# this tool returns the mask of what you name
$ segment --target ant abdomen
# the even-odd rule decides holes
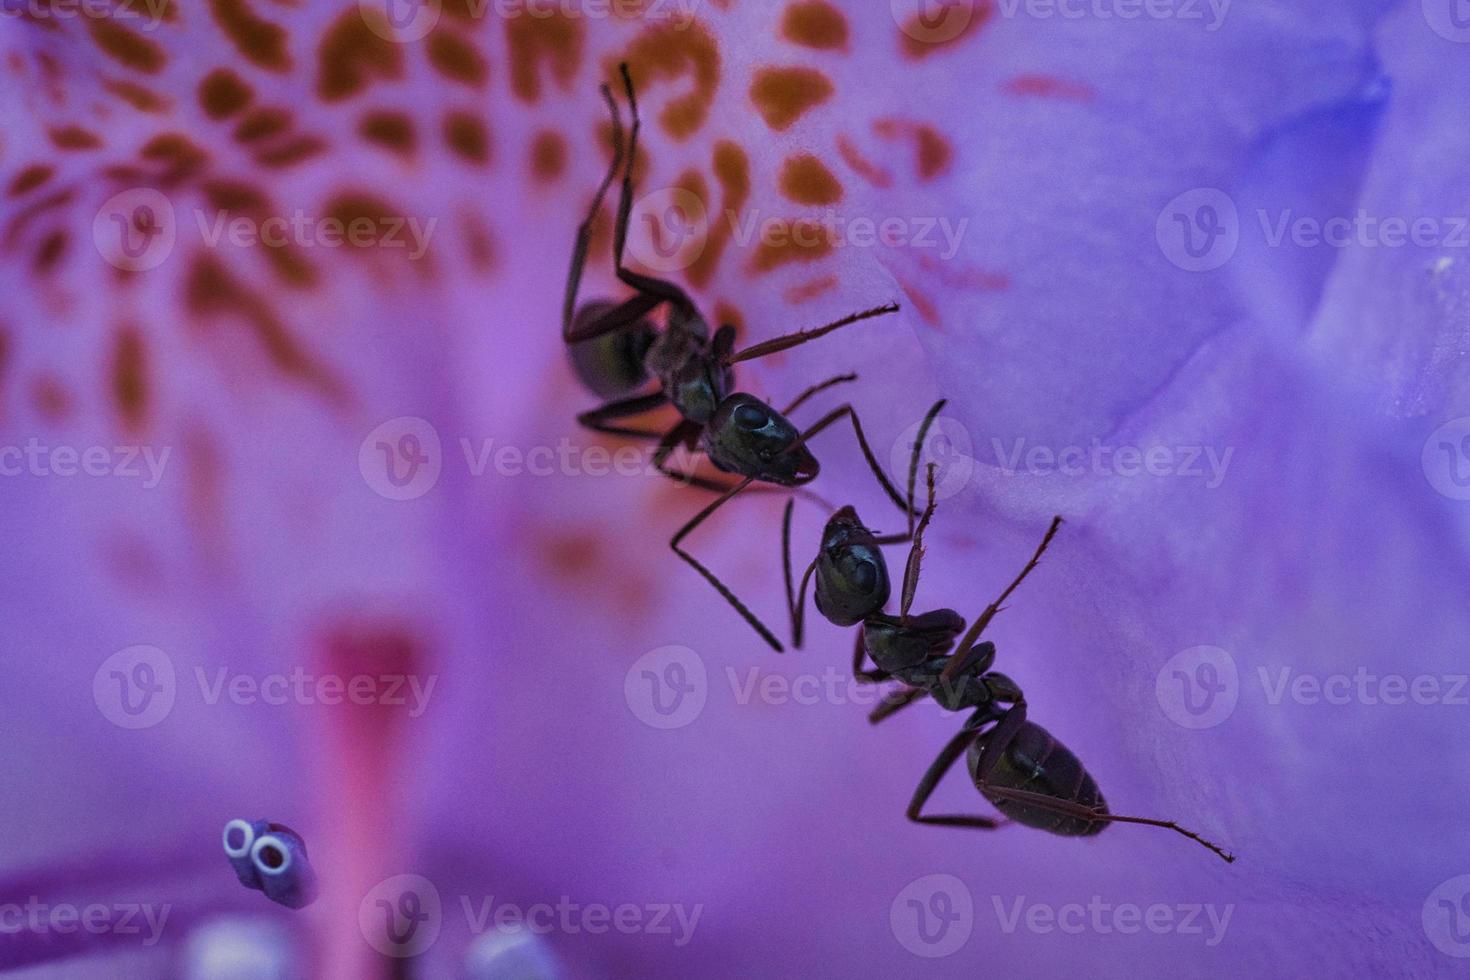
[[[1108,813],[1105,801],[1096,783],[1073,752],[1038,724],[1026,720],[1017,731],[1015,737],[986,780],[990,786],[1023,791],[1082,806],[1102,814]],[[1108,823],[1104,820],[1092,820],[1059,813],[1055,810],[1005,797],[982,789],[982,793],[999,810],[1017,823],[1063,836],[1089,836],[1099,833]],[[967,759],[972,779],[976,777],[982,751],[992,733],[988,732],[970,745]]]
[[[644,360],[657,335],[657,330],[651,321],[644,317],[627,329],[570,344],[567,348],[574,372],[586,388],[603,399],[618,399],[631,394],[651,377]],[[614,309],[615,304],[606,300],[594,300],[581,305],[573,320],[574,329],[594,321]]]

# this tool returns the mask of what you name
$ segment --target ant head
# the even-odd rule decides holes
[[[713,464],[722,471],[788,487],[800,486],[810,482],[819,472],[819,463],[800,439],[800,433],[792,423],[774,409],[749,394],[737,393],[724,398],[708,423],[703,436],[703,447]]]
[[[881,611],[890,596],[891,587],[885,560],[873,534],[858,518],[855,509],[848,505],[832,516],[824,530],[821,549],[817,558],[815,576],[815,599],[818,610],[833,624],[844,627],[854,625]]]

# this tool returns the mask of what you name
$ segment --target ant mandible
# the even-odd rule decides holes
[[[875,724],[929,694],[948,711],[974,710],[922,777],[905,813],[916,823],[991,830],[1006,822],[974,815],[924,815],[922,810],[938,783],[963,753],[974,785],[989,802],[1015,822],[1062,836],[1092,836],[1113,822],[1141,824],[1174,830],[1232,863],[1235,857],[1219,846],[1172,821],[1111,814],[1096,783],[1075,754],[1040,725],[1027,719],[1028,705],[1018,684],[992,667],[997,650],[992,642],[978,639],[1004,603],[1039,562],[1063,522],[1056,516],[1028,564],[951,649],[965,627],[965,619],[951,608],[910,616],[924,551],[923,537],[935,510],[933,463],[927,469],[928,503],[915,531],[905,568],[899,616],[883,613],[890,594],[888,572],[879,544],[886,543],[861,524],[853,508],[845,507],[828,520],[819,554],[804,572],[799,593],[792,599],[789,531],[793,501],[788,502],[783,522],[783,556],[795,643],[800,644],[801,616],[808,582],[816,576],[815,599],[819,612],[837,626],[861,625],[853,658],[853,673],[858,682],[878,683],[894,678],[909,686],[882,702],[869,717]],[[865,655],[874,661],[875,670],[862,669]]]

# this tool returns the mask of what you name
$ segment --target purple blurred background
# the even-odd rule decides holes
[[[5,128],[0,139],[0,505],[8,554],[0,596],[8,659],[0,711],[8,746],[0,804],[0,965],[18,977],[347,978],[1019,976],[1462,976],[1470,962],[1470,827],[1466,824],[1470,509],[1470,179],[1464,167],[1470,15],[1458,0],[950,0],[622,0],[213,0],[202,3],[4,3]],[[1094,839],[920,827],[903,818],[914,785],[961,720],[928,704],[875,728],[864,719],[875,693],[847,679],[853,636],[810,613],[807,648],[776,656],[666,545],[709,497],[650,473],[644,445],[584,431],[574,416],[598,403],[574,378],[557,328],[571,238],[609,157],[600,82],[629,59],[646,119],[631,254],[756,342],[896,299],[904,311],[739,369],[740,387],[777,404],[834,373],[862,376],[797,413],[802,422],[850,399],[889,472],[900,476],[916,422],[943,396],[940,497],[916,607],[978,614],[1021,566],[1053,513],[1068,520],[1046,560],[988,632],[1038,720],[1080,755],[1116,812],[1172,818],[1232,848],[1233,866],[1167,831],[1116,824]],[[779,495],[736,500],[688,542],[768,623],[783,629]],[[305,836],[324,894],[293,913],[238,885],[220,851],[220,829],[232,818],[279,820]],[[842,427],[818,437],[819,494],[889,531],[900,523]],[[583,296],[615,296],[607,209],[595,235]],[[939,788],[935,811],[991,813],[959,770]],[[793,541],[802,566],[814,554],[825,512],[800,503]]]

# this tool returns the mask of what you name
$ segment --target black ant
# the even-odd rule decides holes
[[[1055,517],[1034,554],[1017,577],[965,632],[965,619],[951,608],[910,616],[924,550],[922,537],[935,511],[933,463],[927,471],[928,504],[914,532],[905,570],[898,617],[882,612],[890,596],[889,576],[879,544],[886,543],[861,524],[853,507],[845,507],[828,520],[819,554],[804,572],[799,593],[792,598],[789,533],[793,501],[788,502],[783,522],[783,555],[794,640],[800,646],[801,618],[807,585],[814,573],[817,610],[837,626],[861,625],[853,657],[853,674],[860,682],[878,683],[895,678],[908,686],[885,699],[869,716],[874,725],[928,694],[948,711],[975,710],[922,777],[906,811],[909,820],[925,824],[994,830],[1006,822],[983,816],[922,814],[922,809],[940,780],[963,753],[976,788],[991,804],[1015,822],[1063,836],[1092,836],[1114,821],[1168,828],[1197,842],[1231,863],[1235,857],[1217,845],[1171,821],[1111,814],[1097,784],[1074,753],[1041,726],[1027,719],[1027,703],[1017,683],[991,668],[997,651],[993,643],[978,639],[1006,600],[1037,565],[1063,522]],[[877,669],[864,670],[864,656],[871,658]]]
[[[849,418],[866,461],[895,505],[906,510],[905,501],[881,470],[851,404],[840,405],[803,432],[786,418],[802,403],[825,388],[857,379],[853,374],[840,375],[809,388],[780,412],[749,394],[734,391],[733,365],[795,347],[857,322],[899,311],[895,303],[853,314],[816,329],[801,331],[734,351],[735,327],[723,324],[711,339],[708,323],[684,290],[672,282],[637,273],[625,267],[623,259],[633,201],[633,172],[640,124],[636,96],[627,63],[619,65],[633,121],[625,152],[620,112],[608,86],[600,86],[613,122],[614,158],[578,231],[570,266],[563,310],[563,334],[578,373],[593,391],[616,399],[577,416],[580,424],[600,432],[659,440],[653,459],[658,471],[680,481],[724,494],[673,536],[671,548],[711,583],[776,651],[783,650],[779,640],[707,569],[679,546],[681,540],[720,506],[755,480],[797,489],[816,478],[821,466],[806,444],[812,437],[844,418]],[[620,304],[598,299],[577,307],[577,294],[590,243],[592,224],[619,169],[623,177],[613,247],[617,277],[637,293]],[[680,445],[700,449],[717,470],[744,478],[733,484],[666,469],[667,457]],[[666,432],[647,431],[617,422],[671,403],[682,418]],[[646,317],[664,303],[670,308],[665,329],[659,332]],[[626,396],[651,375],[659,382],[657,392]]]
[[[790,447],[798,432],[784,417],[819,388],[853,379],[844,375],[809,391],[780,414],[751,395],[734,392],[733,365],[792,348],[858,322],[900,310],[892,303],[846,317],[816,329],[800,331],[734,351],[735,326],[723,324],[711,339],[708,323],[686,292],[675,283],[637,273],[624,266],[624,254],[633,201],[632,175],[640,126],[637,101],[627,63],[619,65],[633,119],[626,152],[620,113],[607,85],[600,86],[613,120],[613,160],[578,231],[568,276],[563,312],[563,335],[580,378],[596,393],[615,398],[636,388],[652,375],[659,382],[659,391],[621,398],[578,415],[578,423],[600,432],[661,440],[655,459],[660,471],[683,481],[688,477],[662,468],[676,445],[699,446],[719,470],[795,487],[814,479],[819,467],[808,451]],[[619,303],[596,299],[577,306],[577,295],[590,243],[592,225],[620,168],[622,187],[614,233],[615,272],[621,281],[636,291],[634,296]],[[662,433],[627,427],[612,421],[649,412],[668,403],[682,416],[672,430]],[[671,311],[661,334],[646,317],[664,303]],[[833,415],[850,415],[860,440],[866,442],[856,416],[846,407]],[[729,484],[699,480],[696,484],[722,492]]]

